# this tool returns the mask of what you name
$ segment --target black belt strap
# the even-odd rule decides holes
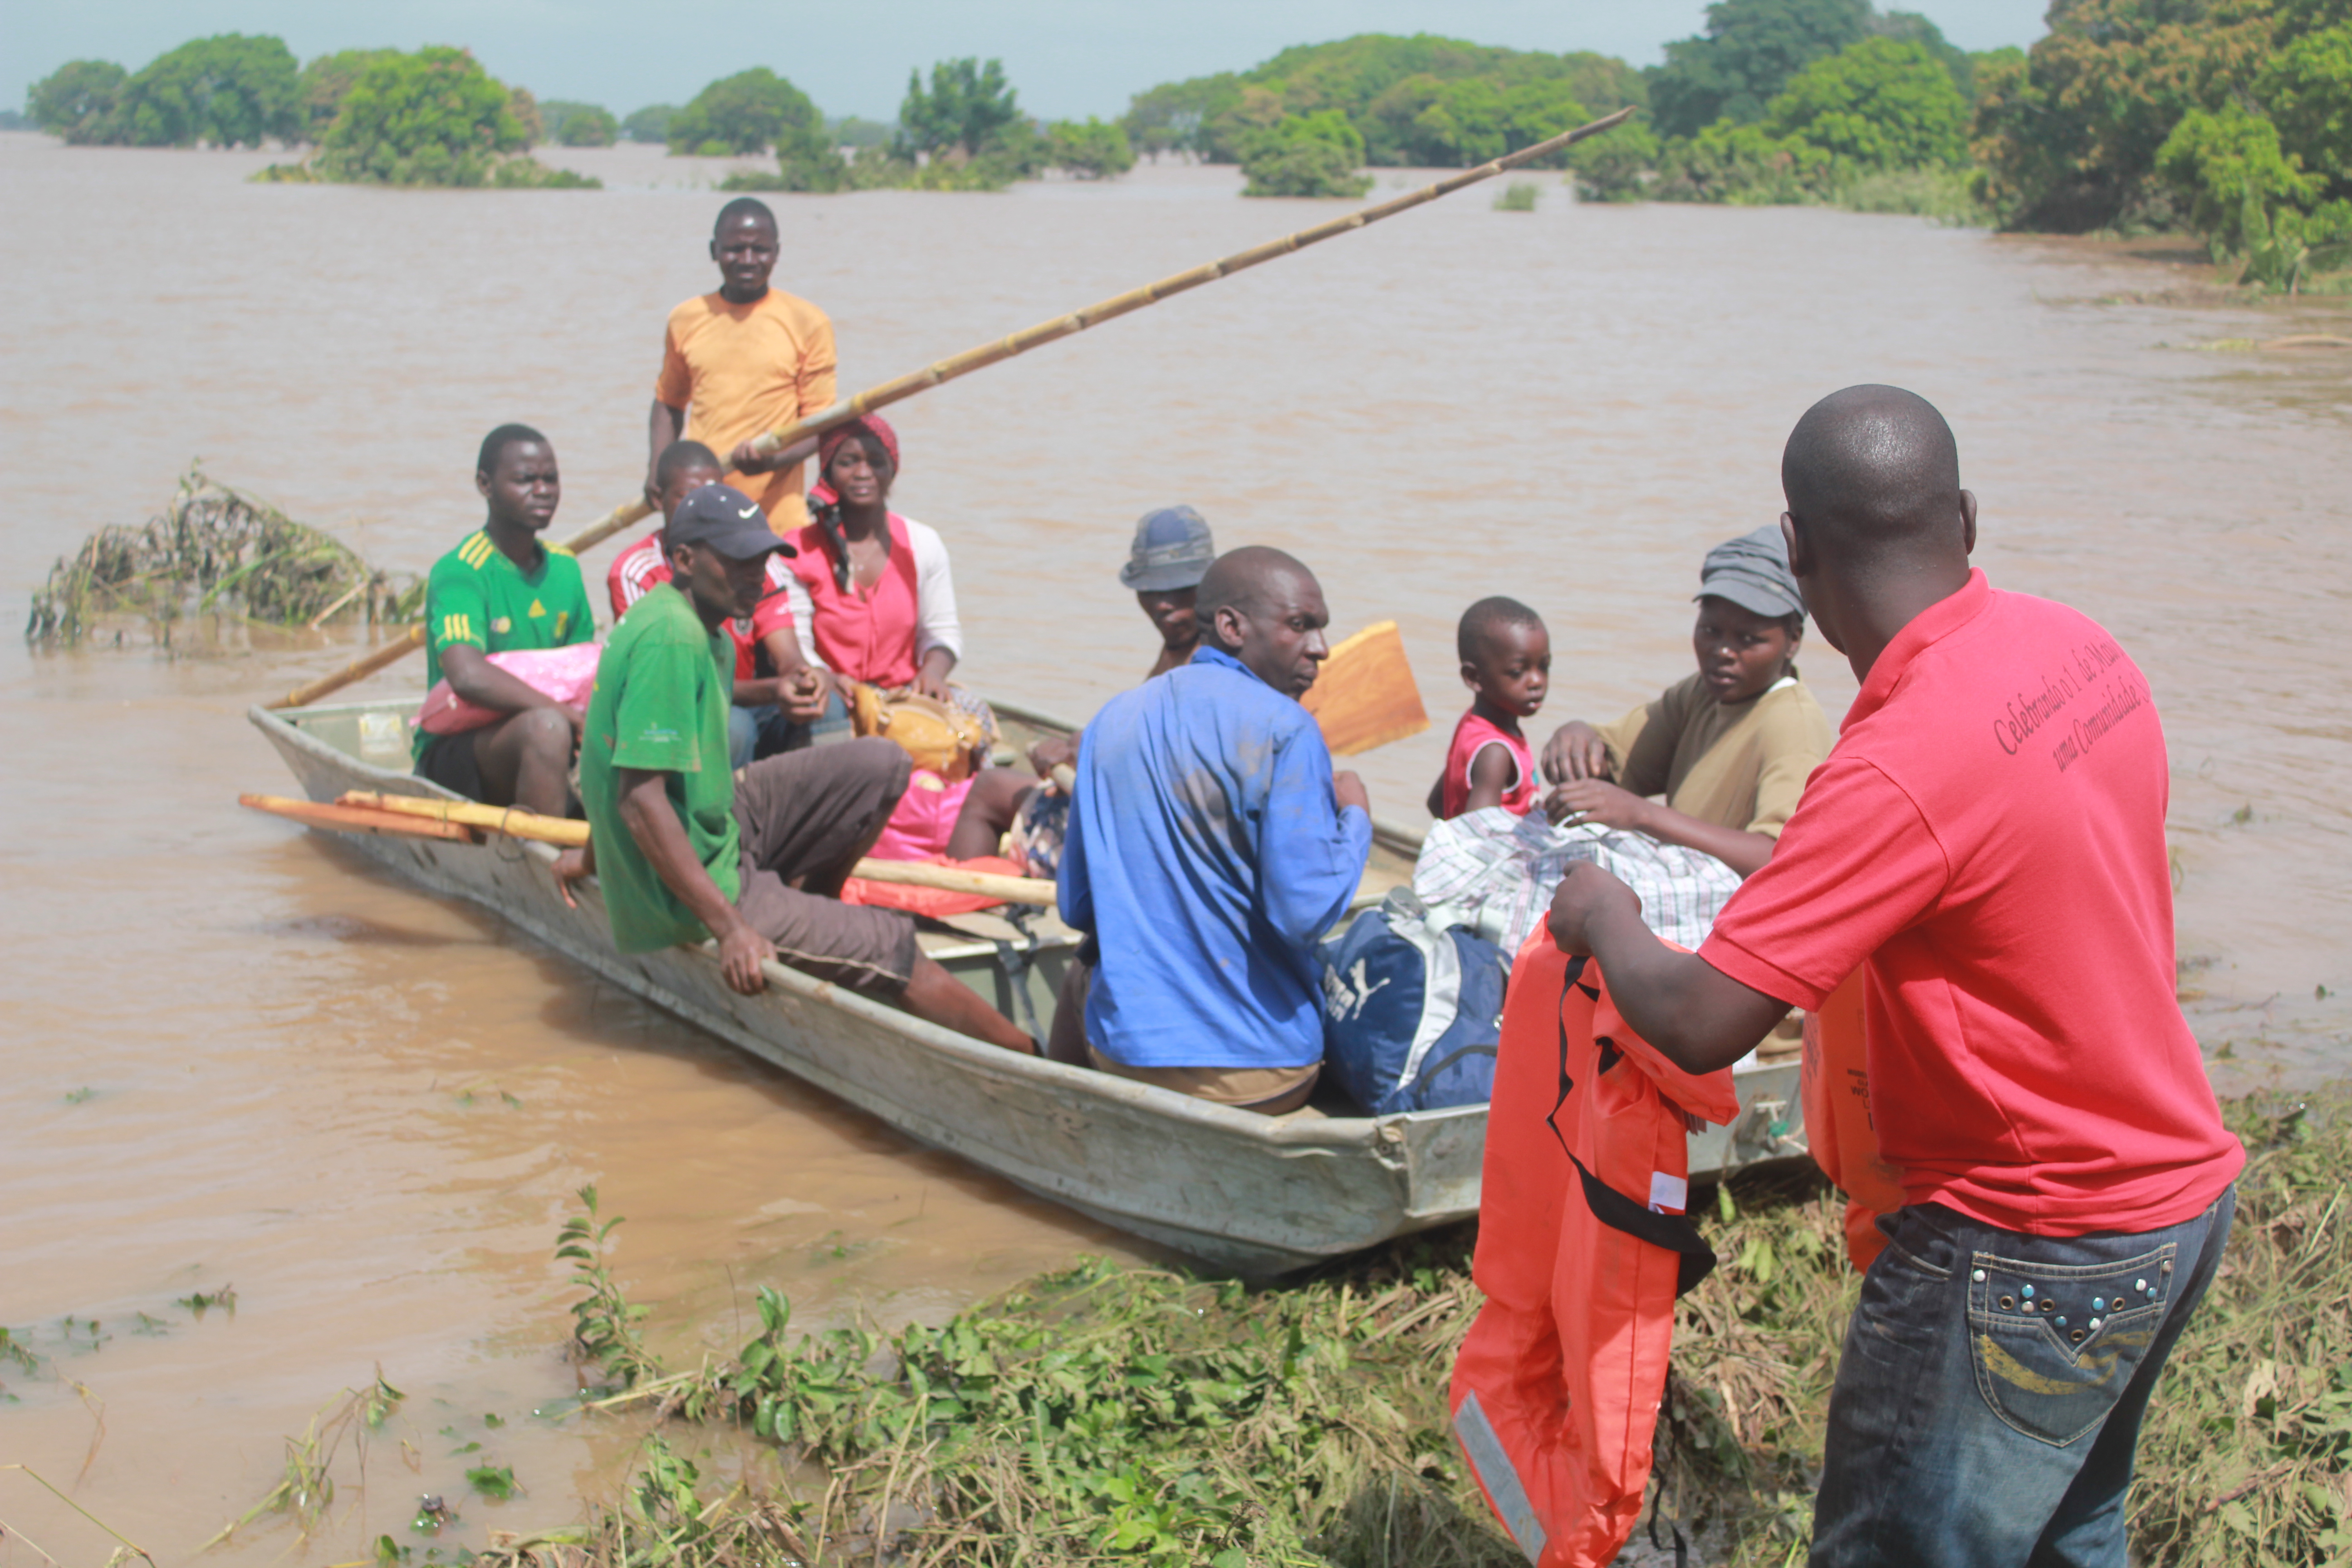
[[[1688,1216],[1657,1213],[1607,1185],[1584,1166],[1559,1129],[1556,1118],[1575,1086],[1568,1069],[1569,1043],[1563,1017],[1557,1024],[1559,1035],[1559,1099],[1545,1120],[1580,1175],[1581,1192],[1593,1215],[1610,1227],[1679,1256],[1676,1297],[1688,1292],[1708,1275],[1717,1261],[1714,1252]],[[1587,960],[1571,958],[1566,979],[1570,985],[1579,984]],[[1601,1040],[1605,1068],[1623,1059],[1612,1042]],[[1559,1008],[1563,1012],[1568,994],[1564,986]],[[1597,999],[1597,988],[1580,987]]]

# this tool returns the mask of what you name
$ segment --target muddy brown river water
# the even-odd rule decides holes
[[[1277,542],[1319,569],[1339,628],[1399,618],[1437,727],[1362,760],[1378,809],[1413,820],[1462,698],[1450,670],[1453,618],[1475,597],[1509,591],[1549,617],[1558,662],[1546,720],[1614,715],[1688,668],[1687,601],[1705,547],[1775,518],[1780,442],[1814,396],[1861,379],[1909,384],[1945,408],[1984,512],[1979,559],[1999,585],[2068,599],[2105,622],[2148,670],[2172,744],[2180,947],[2197,1028],[2231,1082],[2352,1070],[2352,355],[2198,352],[2192,345],[2326,327],[2340,316],[2118,302],[2175,281],[2170,268],[2126,255],[1824,211],[1575,207],[1549,179],[1533,215],[1499,214],[1481,190],[1241,276],[902,405],[902,510],[940,527],[954,553],[974,685],[1080,717],[1150,665],[1150,632],[1113,578],[1138,513],[1190,500],[1226,543]],[[36,1371],[0,1360],[0,1466],[27,1465],[169,1564],[262,1495],[314,1410],[378,1371],[409,1395],[310,1544],[262,1528],[213,1555],[221,1563],[350,1561],[477,1463],[510,1464],[527,1497],[467,1504],[456,1542],[575,1517],[628,1436],[530,1415],[572,1389],[554,1231],[589,1180],[620,1215],[618,1271],[674,1355],[737,1337],[730,1302],[774,1283],[807,1321],[932,1317],[1087,1251],[1143,1256],[1118,1237],[931,1152],[610,990],[478,911],[438,903],[232,801],[287,782],[244,709],[350,657],[328,636],[128,646],[47,655],[1,638],[0,1321],[40,1355]],[[566,533],[634,491],[665,310],[708,286],[713,166],[621,148],[569,159],[606,177],[605,193],[403,193],[244,184],[255,155],[75,150],[0,135],[5,606],[17,616],[52,560],[97,526],[150,515],[190,459],[416,572],[480,520],[469,468],[481,433],[518,417],[549,432],[563,463]],[[1166,168],[1102,187],[785,199],[782,283],[832,311],[849,388],[1328,215],[1319,204],[1239,201],[1233,171]],[[103,1560],[107,1538],[18,1472],[0,1468],[0,1519],[67,1563]],[[1834,715],[1853,691],[1836,657],[1816,647],[1804,669]],[[238,1310],[194,1319],[174,1300],[234,1284]],[[408,690],[413,664],[363,690]],[[41,1561],[10,1537],[0,1565]]]

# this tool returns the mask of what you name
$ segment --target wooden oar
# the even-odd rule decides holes
[[[1424,731],[1430,722],[1411,670],[1397,622],[1383,620],[1332,646],[1315,683],[1299,701],[1317,719],[1330,751],[1337,755],[1352,755]]]
[[[1634,113],[1631,107],[1382,203],[1368,206],[1177,274],[938,361],[924,369],[866,390],[781,430],[769,431],[752,440],[754,450],[770,457],[793,443],[1037,347],[1339,235],[1348,233],[1539,159],[1580,141],[1612,129]],[[394,662],[423,642],[423,627],[415,626],[404,640],[388,644],[336,672],[297,689],[269,706],[272,710],[308,705]],[[640,497],[614,509],[568,541],[564,547],[578,554],[650,515],[653,510]]]
[[[566,847],[583,845],[590,839],[589,824],[572,819],[551,818],[517,808],[364,791],[350,791],[331,805],[268,795],[241,795],[239,805],[331,830],[402,835],[471,844],[490,833]],[[1049,879],[1013,877],[927,864],[861,858],[851,874],[871,881],[919,886],[1010,901],[1052,907],[1056,898],[1056,885]]]
[[[477,842],[476,835],[462,824],[437,822],[407,815],[336,804],[332,805],[269,795],[244,794],[237,798],[241,805],[319,827],[338,831],[376,833],[440,839],[467,844]]]

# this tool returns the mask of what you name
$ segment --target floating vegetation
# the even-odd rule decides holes
[[[361,1453],[361,1469],[364,1475],[364,1448],[369,1436],[378,1430],[406,1396],[385,1381],[380,1367],[373,1383],[361,1391],[345,1390],[314,1414],[303,1436],[285,1439],[282,1478],[265,1496],[199,1548],[200,1553],[230,1540],[237,1531],[270,1513],[292,1517],[304,1539],[327,1521],[337,1489],[331,1468],[347,1437]]]
[[[232,1282],[210,1292],[198,1291],[174,1300],[174,1304],[186,1310],[200,1322],[208,1310],[218,1309],[234,1318],[237,1303],[237,1294]]]
[[[34,594],[26,635],[29,642],[70,645],[95,634],[109,619],[139,618],[168,643],[173,624],[190,616],[217,613],[282,629],[315,628],[331,620],[404,621],[415,617],[423,586],[407,575],[382,572],[332,535],[216,481],[193,463],[166,510],[143,525],[109,525],[55,563],[44,586]]]
[[[1507,212],[1531,212],[1536,208],[1539,194],[1538,187],[1531,182],[1511,181],[1492,203],[1494,210]]]

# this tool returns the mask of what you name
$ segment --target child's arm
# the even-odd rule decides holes
[[[1475,753],[1469,767],[1470,788],[1465,812],[1502,805],[1505,795],[1516,781],[1517,766],[1509,747],[1491,741]]]
[[[1425,810],[1434,819],[1442,816],[1444,779],[1443,769],[1438,778],[1432,785],[1425,802]]]
[[[1745,880],[1768,862],[1778,842],[1772,837],[1706,822],[1601,781],[1587,779],[1556,786],[1542,805],[1553,823],[1569,826],[1583,824],[1643,832],[1661,841],[1696,849],[1722,860]]]

